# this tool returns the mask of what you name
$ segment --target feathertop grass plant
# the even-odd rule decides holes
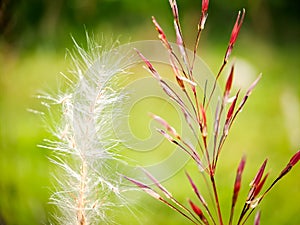
[[[222,96],[215,96],[215,92],[218,81],[223,72],[232,52],[245,17],[245,9],[239,12],[230,37],[229,43],[224,56],[223,61],[213,83],[207,83],[202,98],[200,95],[194,76],[193,71],[195,59],[201,35],[204,29],[208,14],[209,0],[202,0],[202,12],[200,18],[192,57],[188,56],[180,24],[177,4],[175,0],[169,0],[174,20],[174,26],[176,37],[176,44],[180,54],[176,54],[165,34],[155,17],[151,17],[157,31],[159,40],[169,53],[170,64],[173,70],[175,80],[186,98],[184,100],[179,93],[164,79],[152,64],[142,53],[137,50],[138,54],[144,62],[149,71],[159,84],[167,96],[176,104],[183,114],[186,123],[192,132],[196,141],[196,146],[192,146],[188,141],[191,137],[184,137],[171,125],[164,119],[157,115],[150,115],[165,129],[158,129],[158,132],[162,134],[165,138],[186,153],[194,163],[203,179],[214,200],[209,205],[206,196],[202,195],[200,190],[193,178],[186,172],[187,182],[191,187],[199,203],[196,203],[188,198],[188,206],[179,201],[154,177],[149,172],[145,171],[146,176],[153,182],[154,188],[148,185],[135,179],[128,177],[125,178],[142,190],[157,200],[163,203],[178,213],[182,215],[193,224],[215,225],[232,224],[242,225],[246,223],[250,216],[276,183],[282,179],[298,162],[300,158],[300,150],[293,156],[278,176],[268,187],[264,189],[269,173],[265,173],[267,158],[263,163],[250,184],[250,189],[241,209],[237,209],[236,205],[242,185],[242,177],[246,162],[246,157],[243,156],[238,166],[233,187],[232,199],[229,218],[226,222],[222,212],[218,187],[216,182],[216,178],[217,168],[222,149],[234,122],[239,114],[243,110],[248,99],[261,77],[261,75],[252,83],[242,98],[240,98],[240,90],[232,95],[232,85],[234,73],[234,65],[230,70]],[[216,97],[219,99],[217,106],[214,110],[214,116],[211,122],[208,119],[207,114],[208,110],[211,106],[211,100]],[[254,219],[254,225],[260,225],[260,212],[258,211]],[[208,126],[212,123],[212,127]]]
[[[127,205],[121,194],[125,189],[118,173],[122,163],[116,148],[118,140],[112,138],[111,119],[118,119],[121,115],[121,111],[117,108],[124,96],[118,94],[112,87],[111,78],[118,74],[123,74],[129,59],[126,54],[111,50],[114,46],[104,42],[100,45],[87,36],[87,42],[88,50],[86,51],[75,42],[75,49],[70,54],[73,64],[70,75],[64,76],[67,84],[66,90],[60,90],[58,94],[54,95],[45,94],[40,96],[42,103],[47,109],[44,118],[50,120],[48,126],[54,137],[53,141],[46,138],[42,147],[52,150],[53,154],[50,159],[58,168],[55,174],[55,191],[49,200],[57,207],[58,211],[54,216],[58,224],[84,225],[89,224],[112,224],[112,218],[107,218],[107,212],[113,208]]]

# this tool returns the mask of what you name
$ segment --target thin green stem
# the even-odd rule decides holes
[[[217,84],[217,82],[221,74],[227,63],[228,62],[224,60],[222,65],[215,79],[212,90],[209,96],[208,100],[206,104],[206,105],[205,109],[206,111],[209,106],[211,100],[216,88]]]
[[[223,225],[223,221],[221,211],[219,200],[217,190],[215,181],[214,176],[214,174],[211,174],[210,176],[212,185],[213,187],[214,198],[215,198],[217,210],[219,222],[220,222],[220,225]]]

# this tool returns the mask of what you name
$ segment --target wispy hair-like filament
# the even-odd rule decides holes
[[[87,51],[75,43],[75,50],[69,54],[73,63],[71,72],[67,77],[68,87],[55,96],[45,95],[42,101],[48,105],[50,125],[54,140],[46,140],[42,147],[52,150],[51,160],[57,167],[55,190],[50,199],[51,203],[57,206],[59,212],[55,216],[55,220],[60,224],[80,225],[93,224],[104,224],[111,223],[107,217],[107,211],[116,206],[124,205],[120,192],[124,191],[117,171],[122,162],[115,147],[119,141],[114,139],[110,123],[112,119],[116,119],[121,115],[118,106],[124,96],[120,95],[114,88],[112,77],[125,72],[127,55],[113,50],[114,46],[101,46],[87,36]],[[112,197],[117,200],[112,202]]]

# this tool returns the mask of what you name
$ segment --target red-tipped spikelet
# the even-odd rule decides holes
[[[241,160],[238,167],[236,175],[236,177],[234,185],[233,195],[232,199],[231,210],[229,222],[229,225],[233,224],[232,223],[234,212],[235,207],[239,193],[241,186],[241,182],[242,176],[244,169],[246,161],[246,157],[244,155]]]
[[[180,136],[175,129],[176,128],[174,128],[167,123],[164,119],[154,114],[150,114],[151,117],[158,122],[167,129],[168,132],[176,138],[179,139],[181,139]]]
[[[207,11],[208,11],[209,4],[209,0],[202,0],[202,11],[201,18],[199,23],[198,30],[203,30],[205,25],[206,20],[208,15]]]
[[[190,183],[192,187],[194,192],[200,201],[203,205],[203,206],[207,207],[207,204],[205,200],[201,194],[200,193],[198,189],[190,176],[186,171],[186,176],[187,176]]]
[[[300,149],[290,160],[286,167],[283,169],[278,178],[279,179],[281,178],[289,172],[292,168],[292,167],[296,165],[300,159]]]
[[[207,14],[209,4],[209,0],[202,0],[202,14]]]
[[[233,27],[229,43],[225,56],[224,61],[227,62],[231,53],[237,38],[241,27],[244,19],[245,13],[245,9],[243,9],[242,14],[240,10],[239,12],[234,26],[235,27]]]
[[[155,18],[156,17],[152,17],[152,22],[153,22],[158,33],[158,36],[161,41],[167,49],[171,49],[171,47],[168,41],[167,40],[166,36],[163,30],[158,23]]]
[[[262,188],[265,183],[265,182],[269,175],[269,174],[268,172],[258,184],[253,194],[253,198],[256,198],[262,189]]]
[[[254,178],[250,184],[250,185],[253,189],[253,186],[255,189],[258,185],[263,175],[266,165],[268,160],[266,159],[263,163],[259,170],[258,171]]]
[[[286,166],[281,172],[279,175],[273,182],[270,186],[265,192],[262,197],[264,197],[278,181],[284,177],[282,176],[284,176],[297,164],[300,159],[300,150],[294,154]]]
[[[147,193],[147,194],[156,199],[159,200],[161,199],[161,196],[155,191],[150,187],[142,183],[131,178],[125,176],[125,179],[129,180],[129,181],[137,186]]]
[[[237,199],[241,186],[242,173],[243,173],[246,161],[246,160],[245,156],[244,156],[241,161],[238,167],[235,181],[234,186],[234,191],[232,201],[232,205],[235,205]]]
[[[189,203],[192,209],[197,215],[204,224],[207,225],[209,224],[201,209],[195,204],[190,200],[189,199]]]
[[[240,91],[238,91],[236,95],[234,97],[233,101],[230,106],[228,111],[227,114],[224,126],[224,137],[228,137],[227,136],[229,132],[230,127],[234,118],[234,112],[237,100],[238,100],[238,98]]]
[[[161,78],[159,74],[148,59],[140,52],[136,49],[135,49],[137,53],[141,58],[147,66],[151,73],[154,77],[155,78],[158,80],[161,80]]]
[[[233,78],[234,72],[234,65],[232,65],[230,73],[227,79],[227,80],[224,93],[224,99],[226,103],[227,101],[231,90]]]

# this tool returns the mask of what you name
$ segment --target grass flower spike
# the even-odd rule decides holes
[[[110,121],[119,118],[120,114],[118,107],[124,96],[118,94],[112,87],[111,78],[117,74],[123,73],[125,68],[126,54],[114,51],[111,46],[107,47],[99,45],[93,40],[87,37],[88,50],[86,51],[75,42],[75,51],[70,55],[73,62],[73,69],[70,75],[66,76],[68,87],[55,96],[48,95],[40,96],[49,111],[51,132],[54,136],[54,140],[45,140],[43,147],[54,151],[50,159],[58,168],[55,178],[56,180],[55,191],[51,197],[51,202],[57,207],[59,212],[54,216],[59,224],[85,225],[90,224],[111,224],[112,218],[107,218],[106,212],[114,207],[123,205],[121,194],[123,190],[120,178],[118,174],[118,168],[122,164],[115,147],[119,142],[113,138]]]
[[[242,16],[240,11],[239,11],[235,24],[232,31],[229,43],[225,56],[224,61],[227,62],[232,51],[234,45],[237,39],[238,35],[240,31],[240,29],[244,20],[245,13],[245,9],[243,9],[242,14]]]
[[[169,54],[170,65],[174,73],[174,79],[180,89],[176,89],[163,78],[145,56],[137,50],[138,54],[144,62],[152,76],[157,80],[162,89],[174,104],[178,106],[183,115],[184,121],[191,132],[189,137],[184,136],[165,120],[158,115],[151,114],[152,118],[164,127],[158,130],[162,136],[187,154],[195,165],[206,186],[211,201],[206,201],[206,197],[200,193],[200,189],[194,179],[186,172],[188,183],[196,196],[198,203],[189,198],[186,204],[179,202],[160,182],[147,172],[145,174],[153,184],[153,188],[131,178],[126,177],[132,183],[185,217],[193,224],[216,225],[231,224],[241,225],[246,224],[250,216],[274,185],[286,175],[300,160],[300,150],[292,157],[286,166],[268,188],[264,188],[267,184],[269,173],[265,173],[267,162],[267,158],[262,164],[250,184],[248,195],[243,199],[239,196],[243,185],[242,178],[246,162],[245,155],[239,162],[233,186],[233,192],[228,216],[224,214],[223,205],[220,201],[220,190],[216,180],[216,173],[223,173],[216,170],[222,150],[233,124],[244,107],[253,90],[259,82],[261,75],[253,82],[242,98],[242,91],[238,90],[232,97],[231,92],[234,74],[234,66],[232,66],[225,85],[223,94],[217,97],[217,84],[228,62],[245,17],[245,9],[239,12],[231,33],[228,45],[220,68],[212,83],[207,80],[204,91],[200,93],[198,87],[203,87],[195,81],[194,72],[195,57],[201,35],[206,21],[209,4],[208,0],[202,0],[202,13],[198,25],[198,30],[192,56],[187,53],[180,24],[176,0],[169,0],[174,20],[174,26],[176,38],[176,46],[171,45],[162,29],[154,18],[153,21],[161,42]],[[253,220],[255,225],[259,225],[261,216],[260,210]],[[218,98],[217,105],[212,104],[212,98]],[[208,116],[209,109],[213,111],[214,117]],[[192,146],[189,142],[192,138],[197,145]],[[240,210],[238,201],[242,201],[242,206]],[[159,195],[160,192],[166,196]]]

